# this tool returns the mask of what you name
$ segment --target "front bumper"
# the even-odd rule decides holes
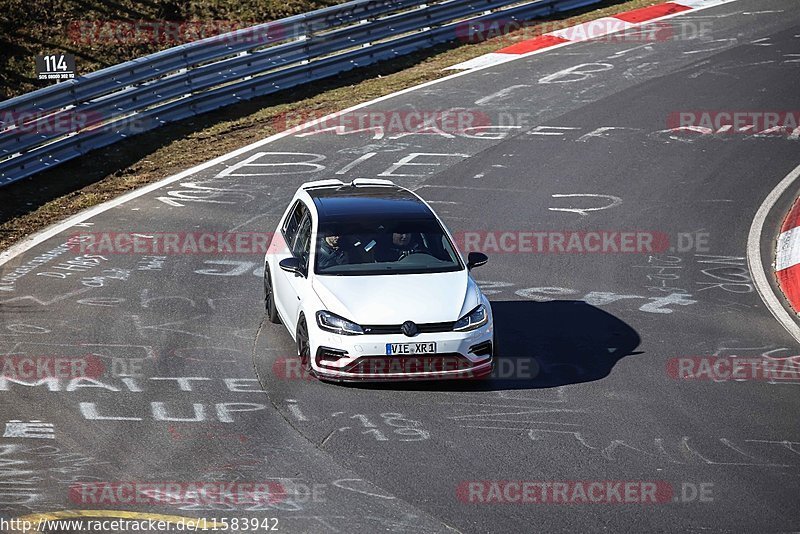
[[[312,367],[314,372],[320,379],[336,381],[389,381],[471,379],[484,378],[492,373],[494,362],[494,335],[493,324],[491,319],[485,326],[470,332],[455,332],[425,333],[410,337],[402,335],[371,335],[343,336],[320,330],[315,324],[311,341],[313,358]],[[386,345],[400,343],[425,343],[436,342],[436,352],[431,354],[386,355]]]

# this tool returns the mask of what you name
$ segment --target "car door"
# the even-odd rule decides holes
[[[307,277],[310,254],[312,227],[312,220],[309,210],[303,207],[303,213],[293,238],[287,242],[293,257],[299,259],[306,276],[301,276],[280,270],[276,277],[277,290],[281,293],[281,306],[282,318],[287,322],[286,327],[294,334],[297,326],[297,318],[303,299],[308,288],[308,281]]]

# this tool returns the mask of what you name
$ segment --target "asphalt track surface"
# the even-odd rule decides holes
[[[282,326],[264,322],[260,255],[170,255],[158,261],[135,254],[109,254],[69,271],[55,267],[81,254],[70,250],[20,277],[0,295],[0,350],[7,355],[95,356],[106,369],[96,380],[2,381],[1,420],[52,423],[52,436],[13,437],[8,425],[0,442],[0,511],[4,517],[82,508],[198,517],[275,517],[282,532],[568,532],[632,531],[785,532],[799,528],[800,451],[798,384],[761,381],[676,380],[667,373],[669,359],[690,355],[793,356],[798,345],[770,314],[752,285],[745,258],[748,229],[764,197],[800,163],[800,141],[774,136],[665,133],[670,113],[687,110],[797,110],[800,99],[800,4],[791,0],[742,0],[672,19],[706,28],[698,38],[648,43],[613,41],[580,43],[447,80],[370,105],[374,111],[463,109],[516,118],[516,126],[491,136],[367,134],[288,136],[115,207],[47,240],[2,266],[3,275],[63,243],[75,232],[272,232],[294,189],[306,180],[325,178],[388,177],[429,199],[453,231],[634,231],[704,234],[708,247],[634,254],[496,253],[474,274],[491,298],[506,374],[482,383],[346,386],[282,377],[280,362],[294,353],[292,339]],[[475,480],[592,481],[666,481],[679,500],[660,504],[486,504],[459,500],[458,487]],[[156,481],[278,482],[294,491],[280,502],[233,505],[87,503],[70,499],[69,487],[77,482]],[[776,234],[787,198],[779,200],[765,227]],[[435,165],[392,167],[413,153],[430,154],[405,161]],[[591,74],[554,74],[588,63]],[[707,499],[688,498],[703,483]],[[366,157],[344,174],[334,174],[361,156]],[[263,166],[233,166],[249,157]],[[764,244],[765,266],[770,266],[770,245]],[[304,492],[317,484],[316,496]]]

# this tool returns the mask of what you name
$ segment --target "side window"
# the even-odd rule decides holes
[[[307,211],[307,209],[303,203],[298,200],[287,218],[282,229],[284,234],[284,238],[289,247],[293,241],[298,229],[299,225],[302,220],[303,216]]]
[[[297,232],[296,238],[292,247],[292,255],[300,259],[300,262],[304,269],[307,269],[310,253],[310,248],[312,225],[311,215],[307,213],[300,223]]]

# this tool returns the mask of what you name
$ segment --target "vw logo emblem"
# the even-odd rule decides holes
[[[402,324],[401,330],[404,334],[409,337],[415,336],[419,331],[417,325],[412,321],[407,321]]]

